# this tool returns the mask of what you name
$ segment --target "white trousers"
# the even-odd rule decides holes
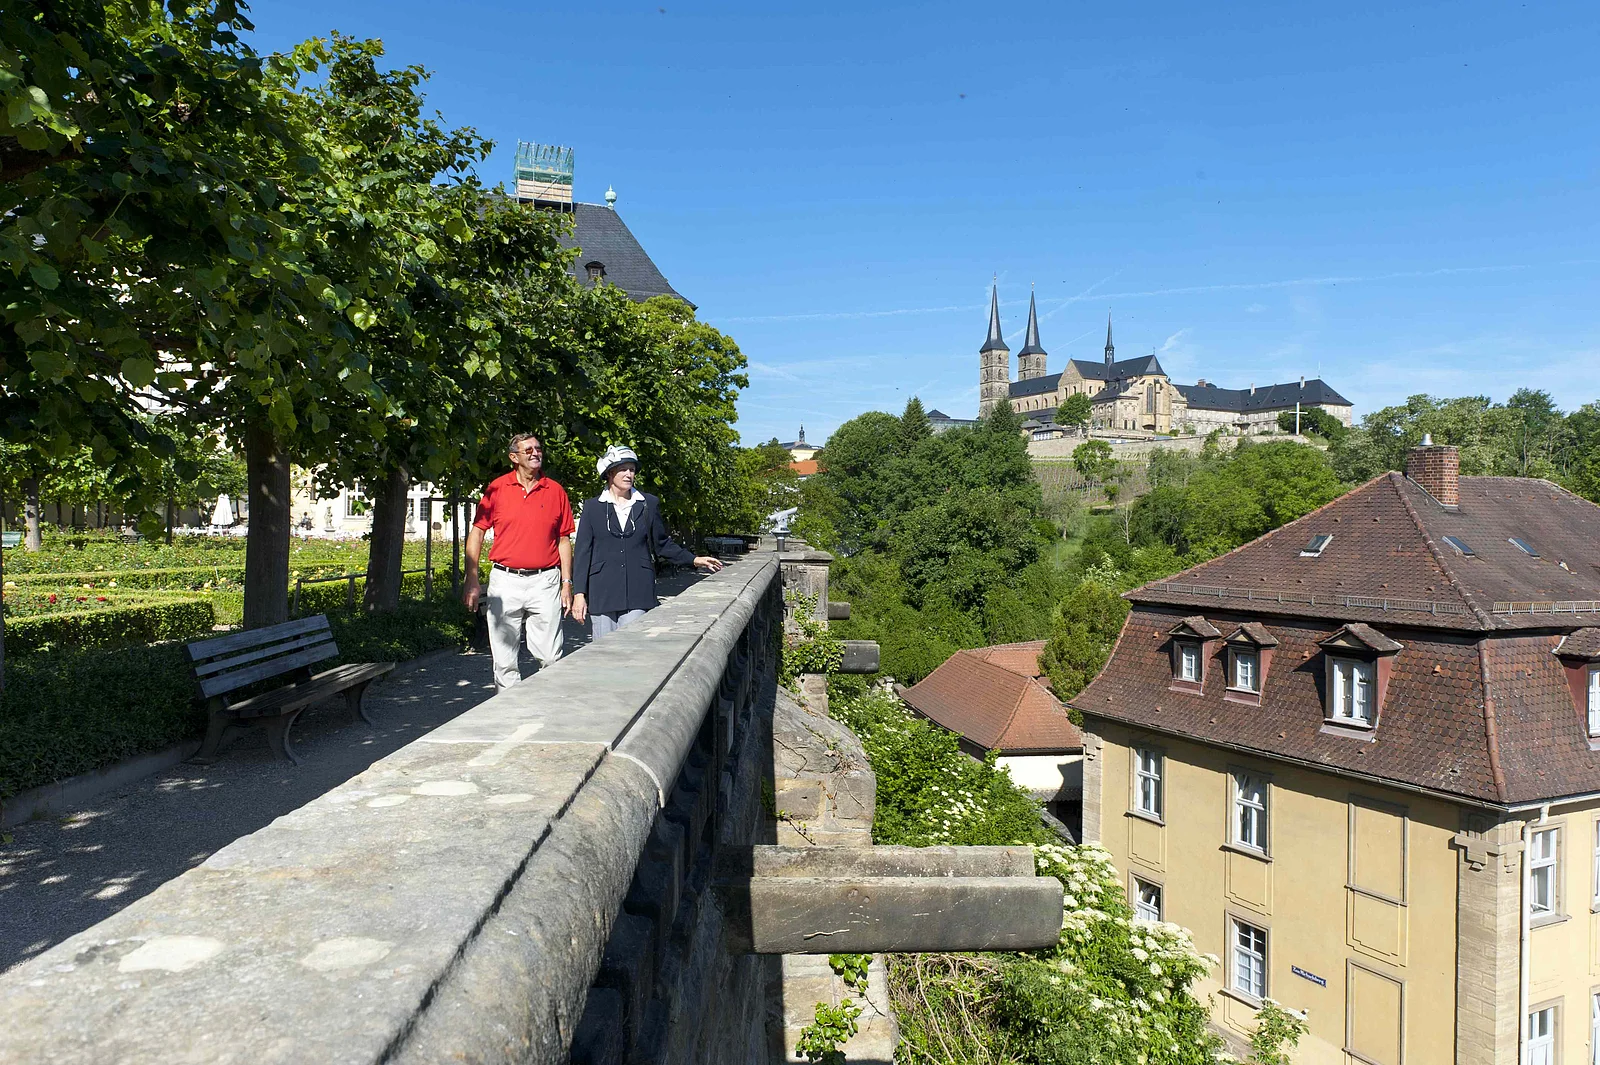
[[[525,625],[527,649],[545,667],[561,658],[563,640],[559,567],[538,574],[523,576],[492,568],[486,595],[489,633],[495,684],[500,691],[520,682],[519,647]]]

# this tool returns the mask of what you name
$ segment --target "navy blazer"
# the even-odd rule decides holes
[[[586,595],[589,614],[609,614],[655,607],[660,603],[656,596],[654,556],[692,566],[695,556],[669,538],[660,513],[660,502],[657,496],[635,490],[635,500],[624,527],[619,527],[615,507],[598,496],[584,501],[577,528],[573,566],[573,592]]]

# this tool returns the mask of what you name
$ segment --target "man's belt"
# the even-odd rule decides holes
[[[507,566],[497,562],[491,563],[492,568],[504,571],[514,575],[523,576],[532,576],[558,569],[560,564],[538,568],[519,568]]]

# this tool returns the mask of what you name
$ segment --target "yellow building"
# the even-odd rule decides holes
[[[1414,448],[1405,475],[1387,474],[1235,552],[1129,594],[1134,606],[1106,669],[1070,703],[1085,714],[1083,834],[1109,849],[1140,915],[1183,924],[1221,964],[1208,985],[1216,1027],[1243,1041],[1264,997],[1304,1013],[1310,1027],[1296,1062],[1383,1065],[1592,1065],[1600,1052],[1600,585],[1600,509],[1543,480],[1459,477],[1455,448]]]

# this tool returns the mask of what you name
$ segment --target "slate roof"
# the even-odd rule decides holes
[[[1600,791],[1600,750],[1591,749],[1583,710],[1568,681],[1567,664],[1600,653],[1599,599],[1600,571],[1590,561],[1600,543],[1600,508],[1542,480],[1483,477],[1460,478],[1460,508],[1448,511],[1399,473],[1374,479],[1308,516],[1166,582],[1154,582],[1128,594],[1134,605],[1105,669],[1070,703],[1086,715],[1156,732],[1497,805],[1517,805]],[[1260,706],[1226,698],[1223,655],[1206,667],[1200,692],[1172,688],[1171,631],[1182,622],[1196,628],[1196,611],[1210,629],[1227,632],[1242,628],[1278,641],[1263,677]],[[1393,666],[1375,727],[1368,735],[1325,726],[1326,642],[1342,633],[1386,655]],[[1584,600],[1565,612],[1496,609],[1498,600]],[[1333,534],[1318,558],[1300,556],[1312,533]],[[1460,536],[1474,551],[1469,557],[1442,543],[1443,536]],[[1506,541],[1515,534],[1536,547],[1536,559]]]
[[[1025,380],[1011,382],[1009,389],[1009,395],[1013,397],[1021,397],[1042,394],[1055,391],[1059,384],[1062,373],[1055,373]]]
[[[1140,376],[1153,375],[1167,376],[1155,354],[1114,361],[1109,372],[1104,361],[1082,360],[1076,359],[1070,360],[1083,378],[1091,380],[1111,381]]]
[[[1024,346],[1018,353],[1020,357],[1035,354],[1047,354],[1040,341],[1035,300],[1034,296],[1030,292],[1030,305]]]
[[[563,246],[581,249],[568,271],[585,283],[590,284],[587,263],[598,262],[604,266],[604,281],[618,287],[632,299],[640,302],[659,295],[669,295],[689,304],[670,284],[616,211],[602,205],[578,203],[573,205],[574,231],[562,237]]]
[[[1032,642],[958,651],[916,685],[902,690],[902,699],[917,712],[984,749],[1013,754],[1077,751],[1082,749],[1082,735],[1039,676],[1037,660],[1044,641]]]
[[[1319,509],[1222,556],[1127,594],[1134,602],[1237,605],[1242,598],[1261,614],[1409,624],[1474,632],[1581,627],[1600,623],[1600,508],[1546,480],[1493,477],[1460,477],[1460,505],[1448,510],[1403,475],[1391,472],[1379,476]],[[1302,557],[1301,551],[1314,533],[1333,536],[1319,557]],[[1475,552],[1465,557],[1445,542],[1446,535],[1456,537]],[[1525,540],[1541,555],[1535,559],[1509,542],[1511,536]]]
[[[1255,390],[1222,388],[1214,385],[1174,385],[1191,408],[1229,411],[1237,413],[1288,408],[1292,410],[1297,401],[1306,406],[1325,404],[1351,406],[1351,401],[1342,396],[1320,379],[1312,379],[1304,382],[1304,386],[1297,382],[1269,385]]]

